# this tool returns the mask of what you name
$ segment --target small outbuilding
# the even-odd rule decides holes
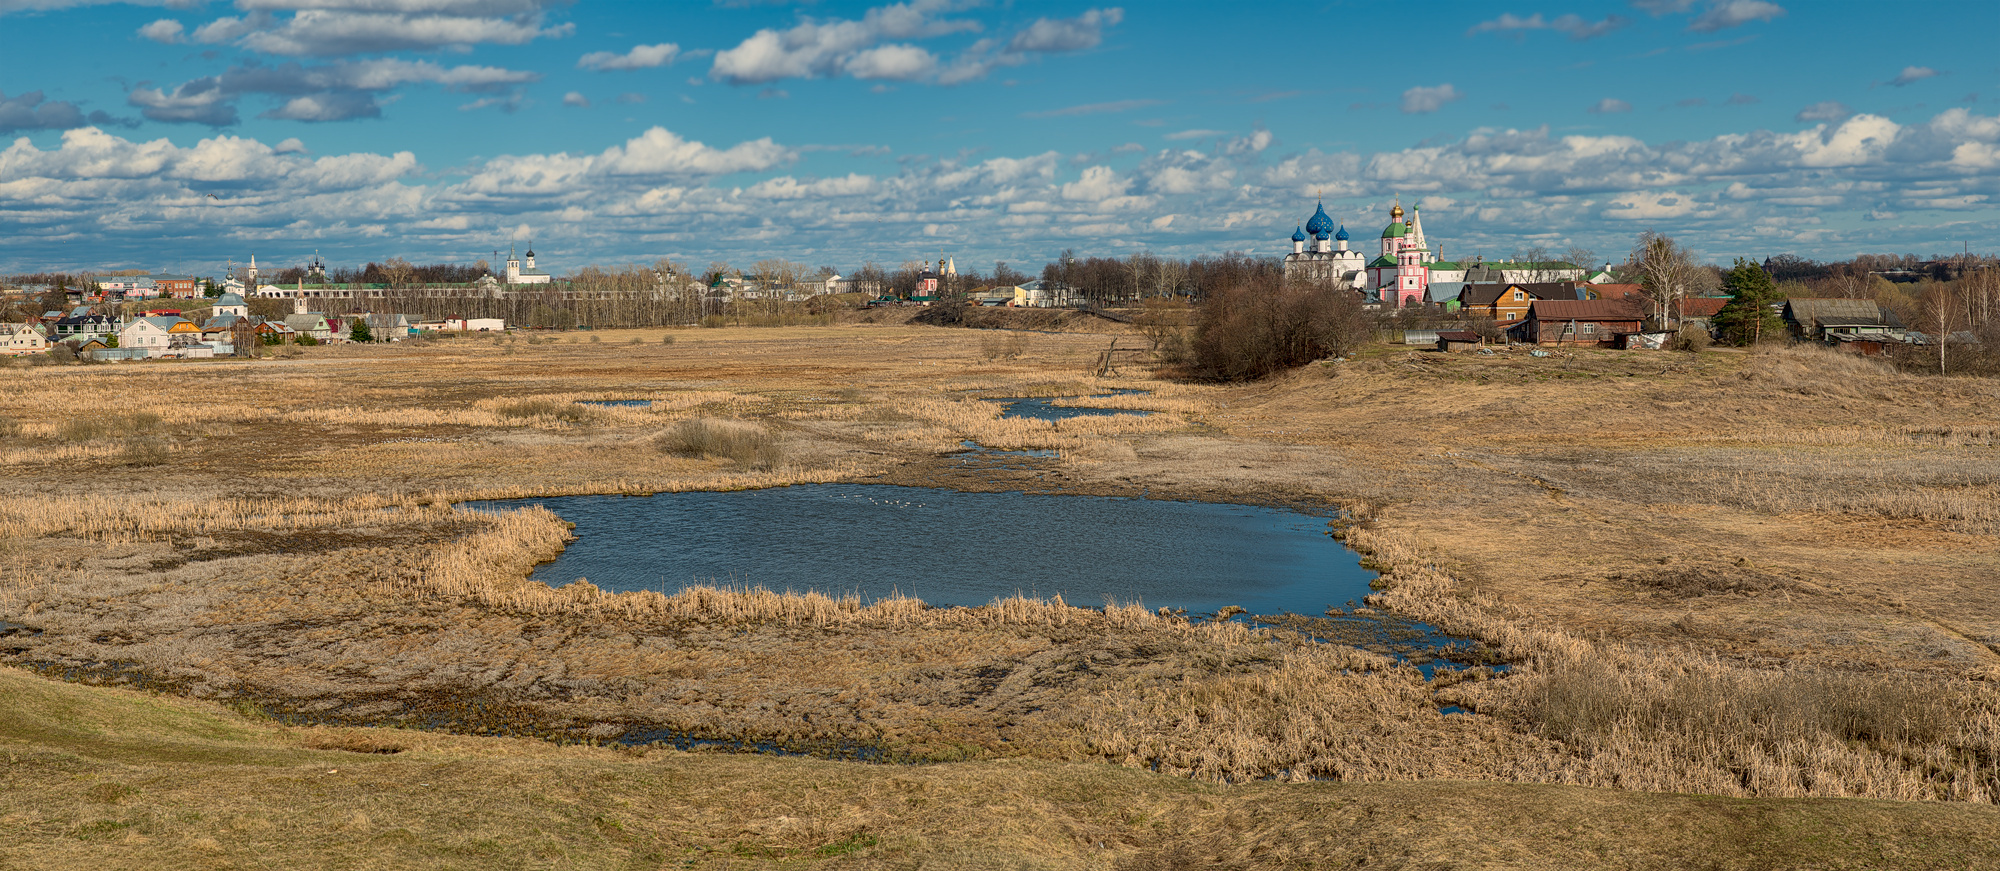
[[[1476,332],[1470,331],[1439,331],[1436,335],[1436,344],[1437,350],[1445,352],[1459,352],[1475,350],[1485,344],[1482,336]]]

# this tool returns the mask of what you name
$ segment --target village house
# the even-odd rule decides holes
[[[1577,283],[1566,281],[1537,283],[1502,283],[1468,284],[1459,296],[1460,312],[1486,317],[1505,327],[1525,321],[1532,303],[1537,300],[1579,300],[1581,292]]]
[[[1532,301],[1525,320],[1513,330],[1521,340],[1534,344],[1551,345],[1612,345],[1618,335],[1641,331],[1645,316],[1642,308],[1631,300],[1619,299],[1605,300],[1548,299]]]
[[[147,316],[133,319],[118,332],[118,343],[120,348],[144,352],[147,357],[158,357],[171,346],[171,337],[175,332],[199,334],[199,328],[184,318],[164,316]]]
[[[266,320],[256,324],[254,329],[259,341],[268,344],[289,344],[297,340],[298,334],[293,328],[283,321],[270,321]]]
[[[36,326],[23,323],[0,323],[0,355],[21,356],[46,352],[50,345],[47,336]]]
[[[77,336],[105,336],[117,334],[121,326],[115,318],[105,315],[91,314],[81,309],[52,322],[52,336],[59,340],[66,339]]]
[[[1712,333],[1716,331],[1714,319],[1731,300],[1729,297],[1691,297],[1676,301],[1674,314],[1677,321],[1683,326],[1697,326]]]
[[[1839,336],[1876,338],[1897,342],[1902,341],[1905,327],[1895,315],[1879,306],[1875,301],[1837,298],[1793,298],[1786,302],[1781,315],[1792,335],[1800,340],[1837,341]]]
[[[333,328],[324,314],[316,312],[304,312],[287,315],[283,320],[298,336],[308,336],[317,341],[324,342],[333,338]]]
[[[407,315],[391,313],[368,313],[357,317],[364,318],[369,327],[369,331],[374,341],[399,341],[412,335],[415,331]]]

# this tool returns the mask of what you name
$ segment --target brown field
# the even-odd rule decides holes
[[[460,338],[405,346],[323,347],[283,360],[1,369],[0,656],[23,670],[234,705],[230,715],[6,675],[9,695],[55,692],[73,710],[149,704],[201,722],[193,739],[56,713],[0,735],[31,766],[11,768],[0,839],[80,865],[194,849],[221,868],[267,854],[297,865],[379,854],[385,864],[597,864],[985,866],[952,848],[953,833],[1034,867],[1252,867],[1336,854],[1355,867],[1676,867],[1721,836],[1720,867],[1981,867],[2000,789],[2000,475],[1995,380],[1919,378],[1813,348],[1701,354],[1433,355],[1386,347],[1249,386],[1176,384],[1121,356],[1097,376],[1113,325],[1088,333],[1012,333],[885,324]],[[1339,532],[1386,574],[1370,605],[1476,638],[1513,667],[1423,674],[1375,653],[1303,642],[1289,630],[1018,599],[969,610],[719,589],[620,595],[522,580],[567,537],[561,518],[535,509],[497,517],[452,508],[461,499],[774,486],[849,481],[1340,506],[1350,517]],[[930,764],[915,766],[556,746],[478,735],[600,740],[664,735]],[[1004,420],[978,397],[1072,395],[1117,387],[1152,390],[1117,403],[1157,414],[1047,422]],[[517,789],[555,805],[496,809],[517,831],[444,836],[442,814]],[[328,752],[408,746],[361,763],[381,810],[311,775]],[[967,438],[995,448],[1054,448],[1058,458],[987,466],[942,458]],[[312,784],[305,830],[274,836],[280,791]],[[1614,824],[1685,818],[1674,835],[1617,843]],[[248,769],[217,769],[225,737],[268,757]],[[136,799],[96,800],[90,783],[139,783]],[[1863,826],[1873,841],[1777,836]],[[1008,809],[974,825],[955,816],[973,801]],[[440,770],[456,774],[449,799],[416,786]],[[650,409],[580,406],[585,399],[655,399]],[[377,853],[330,845],[391,834]],[[226,794],[229,811],[192,810]]]

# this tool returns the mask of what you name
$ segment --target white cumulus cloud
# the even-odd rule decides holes
[[[679,45],[672,43],[661,43],[652,45],[639,45],[622,54],[608,51],[599,51],[586,54],[580,58],[577,64],[578,68],[602,71],[623,70],[633,70],[658,67],[671,64],[680,53]]]
[[[181,22],[173,19],[159,19],[141,27],[138,31],[140,36],[158,42],[166,44],[173,44],[185,41],[185,27]]]

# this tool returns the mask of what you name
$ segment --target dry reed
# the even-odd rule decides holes
[[[741,421],[698,418],[678,422],[653,439],[654,446],[662,452],[685,456],[728,459],[751,468],[767,469],[780,465],[784,454],[781,439],[762,426]]]

